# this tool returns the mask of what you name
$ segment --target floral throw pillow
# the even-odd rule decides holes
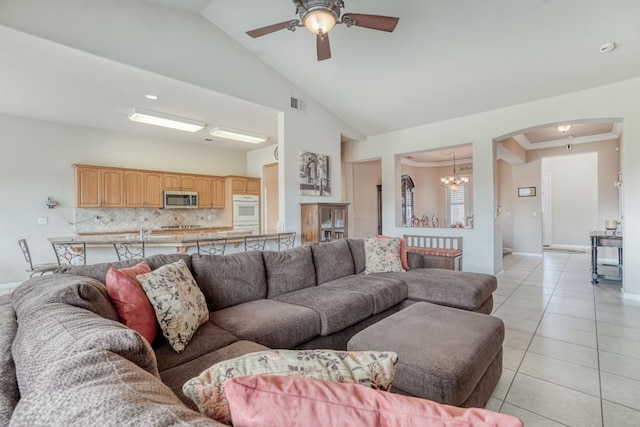
[[[177,353],[181,353],[185,348],[200,325],[207,321],[209,314],[205,298],[195,281],[184,260],[180,260],[174,263],[165,265],[147,274],[138,275],[137,278],[150,301],[163,334]]]
[[[364,238],[365,250],[365,274],[388,272],[404,272],[402,265],[400,256],[401,252],[401,242],[399,238]]]
[[[225,381],[231,378],[250,375],[268,375],[313,378],[342,383],[351,383],[382,390],[388,390],[394,377],[397,359],[397,354],[393,352],[378,352],[374,351],[356,352],[345,352],[329,350],[272,350],[252,353],[217,363],[183,385],[183,393],[195,402],[200,412],[222,423],[229,424],[231,420],[228,403],[225,393]]]

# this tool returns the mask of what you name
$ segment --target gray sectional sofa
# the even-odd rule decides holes
[[[145,259],[152,269],[183,258],[205,296],[210,313],[209,321],[199,328],[184,351],[178,355],[161,336],[151,346],[138,334],[119,323],[117,315],[108,298],[104,282],[109,267],[123,268],[133,266],[137,261],[61,268],[56,274],[28,280],[7,296],[0,298],[0,378],[2,389],[0,400],[0,425],[89,425],[99,419],[101,425],[218,425],[214,421],[198,414],[193,403],[181,393],[183,383],[217,362],[268,348],[330,348],[344,350],[349,339],[359,331],[417,301],[424,301],[487,314],[491,312],[496,279],[489,275],[425,268],[422,255],[409,253],[409,272],[365,274],[364,241],[346,239],[278,252],[247,252],[223,256],[178,254],[152,256]]]

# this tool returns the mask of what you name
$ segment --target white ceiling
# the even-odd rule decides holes
[[[294,18],[295,7],[290,0],[145,0],[159,7],[171,7],[204,17],[364,135],[373,135],[553,96],[640,76],[640,0],[585,1],[581,0],[488,0],[483,2],[468,0],[345,0],[345,12],[398,16],[401,20],[393,33],[339,25],[330,33],[332,59],[316,62],[314,36],[302,28],[293,33],[285,30],[252,40],[244,31]],[[267,134],[271,144],[277,141],[276,111],[58,45],[0,26],[0,112],[59,122],[189,142],[205,143],[205,136],[161,129],[122,120],[133,106],[153,109],[203,121],[211,126],[222,125]],[[617,49],[607,55],[598,54],[598,47],[608,41],[616,42]],[[256,147],[240,143],[216,143],[231,148],[248,150]],[[154,103],[143,98],[149,91],[161,97]]]

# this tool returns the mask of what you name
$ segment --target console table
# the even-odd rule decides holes
[[[598,283],[598,278],[602,278],[607,280],[622,281],[623,268],[622,259],[622,250],[623,246],[622,241],[622,236],[617,234],[608,234],[604,232],[590,232],[591,248],[591,283],[594,284]],[[618,254],[618,265],[606,264],[598,264],[597,253],[599,247],[616,247]],[[618,269],[618,274],[616,275],[598,274],[598,265],[617,267]]]

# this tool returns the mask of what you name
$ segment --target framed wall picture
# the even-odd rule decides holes
[[[329,156],[316,153],[301,151],[300,155],[299,170],[301,195],[310,196],[322,196],[327,197],[331,196],[330,165]]]
[[[518,197],[531,197],[536,196],[536,187],[519,187],[518,190]]]

